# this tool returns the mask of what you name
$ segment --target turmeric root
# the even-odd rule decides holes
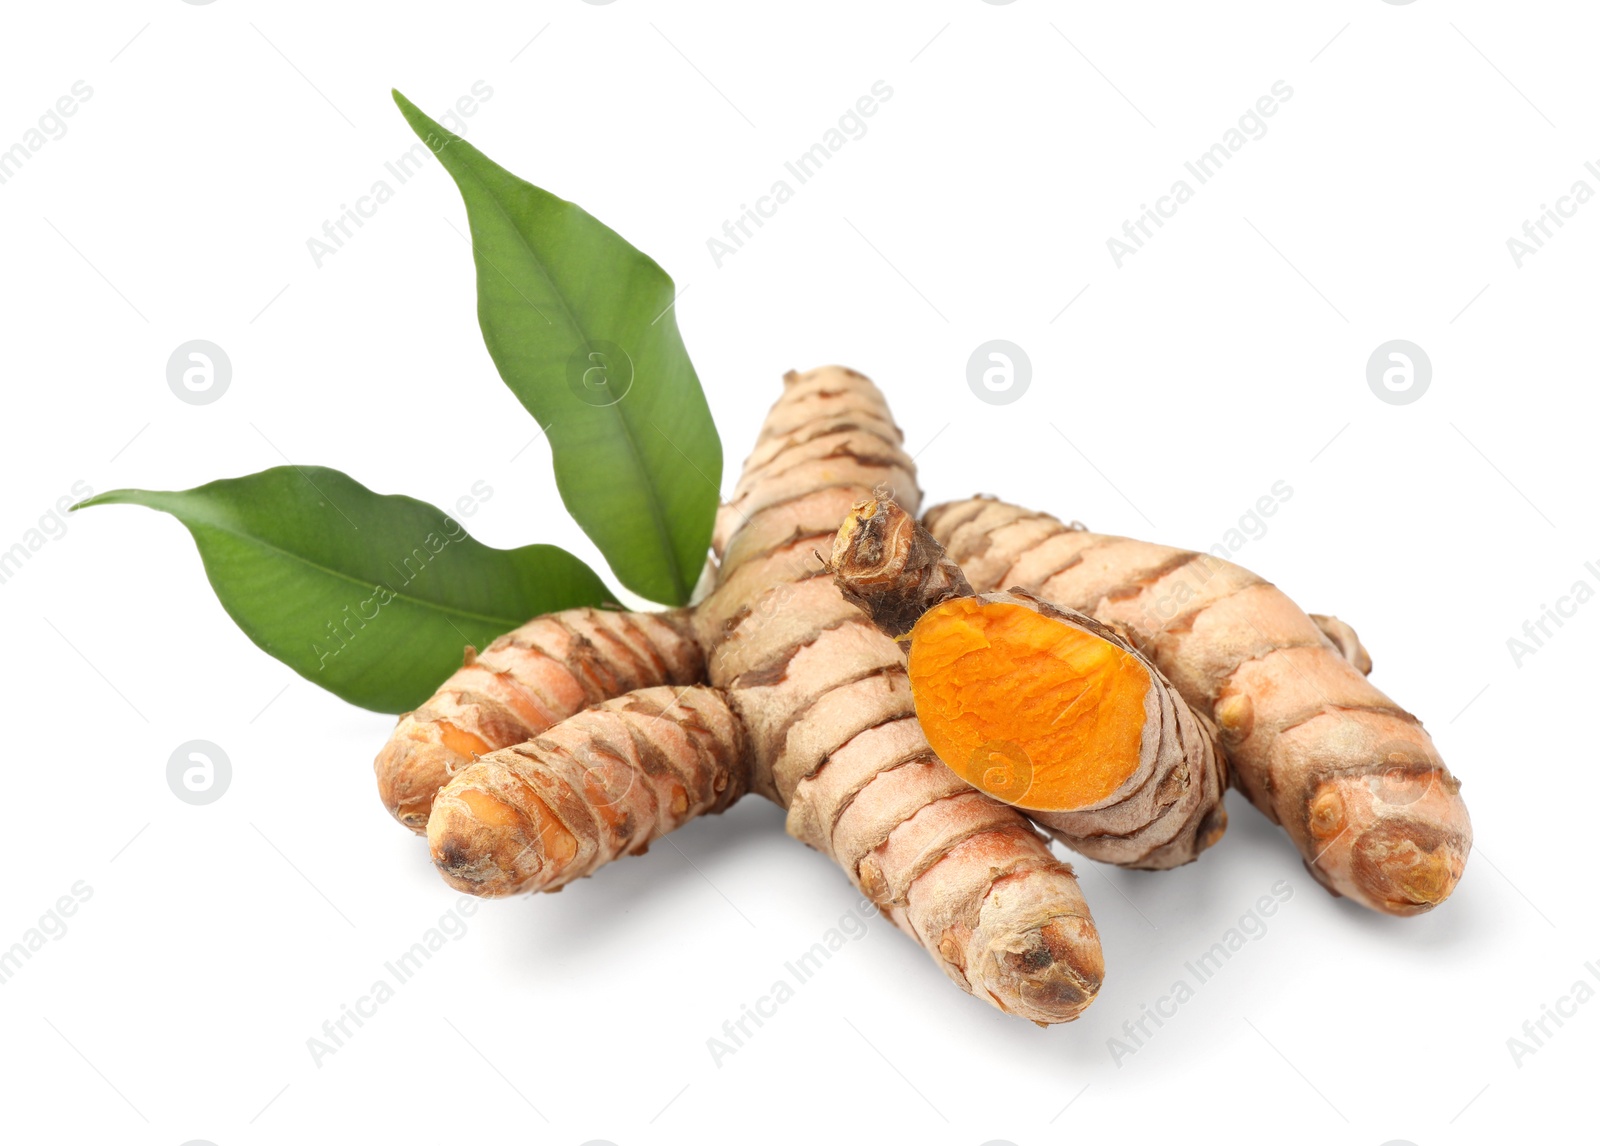
[[[826,548],[850,506],[882,484],[917,499],[914,470],[881,396],[869,380],[848,370],[826,369],[788,377],[717,532],[726,537],[716,589],[694,612],[712,683],[726,688],[750,731],[754,788],[787,807],[789,833],[834,858],[889,918],[919,940],[956,984],[1008,1011],[1045,1023],[1073,1019],[1093,998],[1104,974],[1099,938],[1070,868],[1059,862],[1021,814],[973,791],[936,758],[917,724],[901,651],[842,597],[814,551]]]
[[[1364,679],[1371,662],[1352,629],[1333,618],[1310,618],[1273,586],[1236,565],[1205,555],[1092,533],[993,499],[978,498],[933,508],[924,524],[980,588],[1014,584],[1124,629],[1194,707],[1216,720],[1237,788],[1291,836],[1312,875],[1333,892],[1381,912],[1407,916],[1429,910],[1447,898],[1461,877],[1471,843],[1470,823],[1459,787],[1419,722]]]
[[[464,663],[421,708],[403,716],[375,762],[381,797],[393,816],[420,834],[426,830],[432,801],[449,776],[479,755],[523,742],[592,704],[638,688],[667,684],[687,686],[703,676],[703,659],[682,612],[647,614],[578,608],[538,618],[495,640],[481,655],[469,649]]]
[[[916,500],[915,471],[882,397],[869,379],[838,367],[790,374],[713,534],[714,585],[688,618],[711,689],[691,689],[669,707],[658,689],[632,693],[570,718],[524,744],[484,755],[455,774],[433,802],[427,833],[435,862],[455,886],[485,895],[559,886],[641,846],[701,811],[720,811],[748,786],[787,808],[789,833],[833,858],[892,922],[919,941],[954,983],[1003,1010],[1042,1023],[1068,1022],[1093,1001],[1104,973],[1099,937],[1073,873],[1021,813],[974,790],[936,758],[917,722],[901,650],[842,597],[818,556],[852,505],[885,484]]]
[[[1188,862],[1221,837],[1227,821],[1222,801],[1227,779],[1214,735],[1166,680],[1123,637],[1092,618],[1053,606],[1021,592],[974,594],[969,582],[932,537],[892,500],[878,499],[856,505],[836,535],[831,563],[840,591],[885,633],[908,646],[910,685],[921,726],[938,756],[972,786],[1017,806],[1076,850],[1095,859],[1141,868],[1168,868]]]
[[[489,897],[527,891],[553,891],[624,854],[643,854],[650,842],[701,814],[723,811],[748,789],[748,751],[742,726],[719,690],[698,687],[640,689],[583,711],[530,741],[484,755],[455,775],[436,796],[428,825],[429,847],[446,881],[459,890]]]

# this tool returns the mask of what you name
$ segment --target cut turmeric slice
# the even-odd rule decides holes
[[[958,776],[984,793],[1020,808],[1069,846],[1095,859],[1138,868],[1167,868],[1191,861],[1220,838],[1225,827],[1226,766],[1212,725],[1196,714],[1170,684],[1121,633],[1084,614],[1062,609],[1018,590],[979,595],[931,535],[892,500],[878,499],[855,505],[836,537],[830,566],[842,594],[908,650],[908,672],[915,710],[934,753]]]
[[[1027,809],[1074,812],[1110,797],[1138,770],[1151,675],[1135,655],[1082,628],[1017,603],[957,597],[925,612],[912,631],[909,667],[917,713],[934,751],[970,784],[1000,796],[1020,788],[1008,801]]]

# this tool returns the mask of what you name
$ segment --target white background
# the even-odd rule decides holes
[[[1195,866],[1156,876],[1079,865],[1105,943],[1108,981],[1082,1021],[1043,1031],[970,1000],[879,919],[732,1056],[715,1065],[706,1042],[854,906],[856,895],[832,864],[784,835],[780,810],[754,798],[558,895],[491,904],[335,1054],[316,1065],[306,1043],[458,902],[376,801],[369,764],[391,722],[336,701],[252,647],[217,606],[188,536],[172,519],[121,506],[80,514],[0,587],[9,706],[0,948],[18,940],[79,880],[93,895],[0,991],[0,1114],[8,1140],[49,1142],[862,1141],[891,1134],[933,1143],[1109,1141],[1495,1142],[1588,1115],[1600,1002],[1587,1003],[1520,1062],[1506,1042],[1600,963],[1592,863],[1593,659],[1600,604],[1588,603],[1518,666],[1506,642],[1581,579],[1600,588],[1591,489],[1598,204],[1586,206],[1519,270],[1505,242],[1600,160],[1596,14],[1587,5],[1458,3],[984,4],[363,3],[129,1],[9,7],[0,41],[0,148],[10,147],[79,79],[94,95],[0,192],[6,419],[0,549],[21,540],[72,486],[181,488],[294,460],[448,506],[482,479],[494,495],[465,525],[492,545],[552,541],[600,563],[558,505],[545,448],[482,350],[461,202],[442,170],[415,177],[319,269],[305,243],[413,143],[388,88],[438,115],[480,79],[494,91],[468,122],[469,138],[518,173],[584,205],[662,263],[684,290],[678,316],[718,420],[732,481],[784,370],[842,361],[883,385],[918,456],[930,502],[987,490],[1113,531],[1204,549],[1281,479],[1294,493],[1238,555],[1309,607],[1351,620],[1376,658],[1375,682],[1423,718],[1464,785],[1479,841],[1454,899],[1418,920],[1383,919],[1325,895],[1280,832],[1234,796],[1229,836]],[[738,254],[716,267],[706,242],[880,79],[893,98]],[[1122,269],[1105,244],[1280,79],[1294,96]],[[1130,1057],[1108,1046],[1278,880],[1294,894],[1255,939]],[[195,337],[224,346],[235,377],[215,405],[184,405],[166,387],[167,355]],[[167,790],[167,756],[191,738],[221,744],[235,772],[223,799],[193,808]],[[966,386],[968,354],[995,337],[1026,349],[1034,381],[1017,404],[985,405]],[[1394,337],[1425,348],[1434,380],[1414,405],[1386,405],[1366,385],[1368,354]]]

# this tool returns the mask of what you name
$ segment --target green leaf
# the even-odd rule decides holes
[[[504,551],[480,544],[442,510],[411,498],[375,493],[337,470],[286,466],[177,492],[116,490],[89,498],[73,508],[107,504],[137,504],[172,514],[190,530],[220,604],[253,642],[310,681],[363,708],[396,714],[418,707],[460,663],[465,645],[479,647],[536,615],[569,607],[616,603],[600,578],[580,560],[556,546],[534,545]]]
[[[713,420],[675,321],[673,281],[656,263],[582,209],[520,179],[444,129],[395,91],[394,99],[409,123],[457,183],[466,205],[476,263],[479,320],[489,352],[502,378],[549,436],[558,488],[568,510],[599,548],[623,584],[644,597],[670,604],[685,604],[704,564],[720,492],[721,448]]]

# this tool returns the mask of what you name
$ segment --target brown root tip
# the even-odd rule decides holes
[[[431,859],[445,880],[454,889],[478,896],[492,897],[510,894],[514,889],[507,883],[498,867],[476,847],[468,836],[446,829],[429,831]]]
[[[1049,964],[1034,969],[1024,984],[1024,996],[1035,1008],[1064,1016],[1059,1021],[1070,1021],[1078,1017],[1094,1000],[1103,983],[1104,969],[1098,934],[1092,923],[1082,919],[1057,919],[1038,932],[1042,949],[1049,958]]]
[[[909,551],[909,518],[892,500],[869,499],[855,504],[842,523],[835,537],[828,564],[842,578],[861,585],[896,581],[903,570]]]
[[[897,639],[909,632],[923,612],[950,596],[971,596],[972,590],[961,571],[946,556],[942,548],[918,522],[891,498],[881,497],[855,504],[837,532],[828,565],[844,598],[864,611],[882,632]]]
[[[432,803],[424,800],[399,806],[394,813],[397,820],[418,835],[425,835]]]
[[[1391,821],[1363,832],[1352,849],[1352,875],[1357,885],[1378,909],[1406,917],[1431,910],[1450,896],[1462,876],[1467,856],[1466,843],[1429,825],[1403,820]]]
[[[1104,964],[1097,930],[1090,920],[1078,917],[1060,917],[1027,934],[1015,949],[993,952],[993,962],[984,970],[982,988],[1002,1003],[1003,1009],[1022,1013],[1037,1024],[1046,1025],[1074,1021],[1093,1002],[1104,981]]]
[[[517,808],[492,791],[452,785],[436,799],[426,828],[431,858],[447,883],[458,890],[482,897],[497,897],[544,889],[557,879],[576,851],[576,842],[537,799],[527,808]]]

